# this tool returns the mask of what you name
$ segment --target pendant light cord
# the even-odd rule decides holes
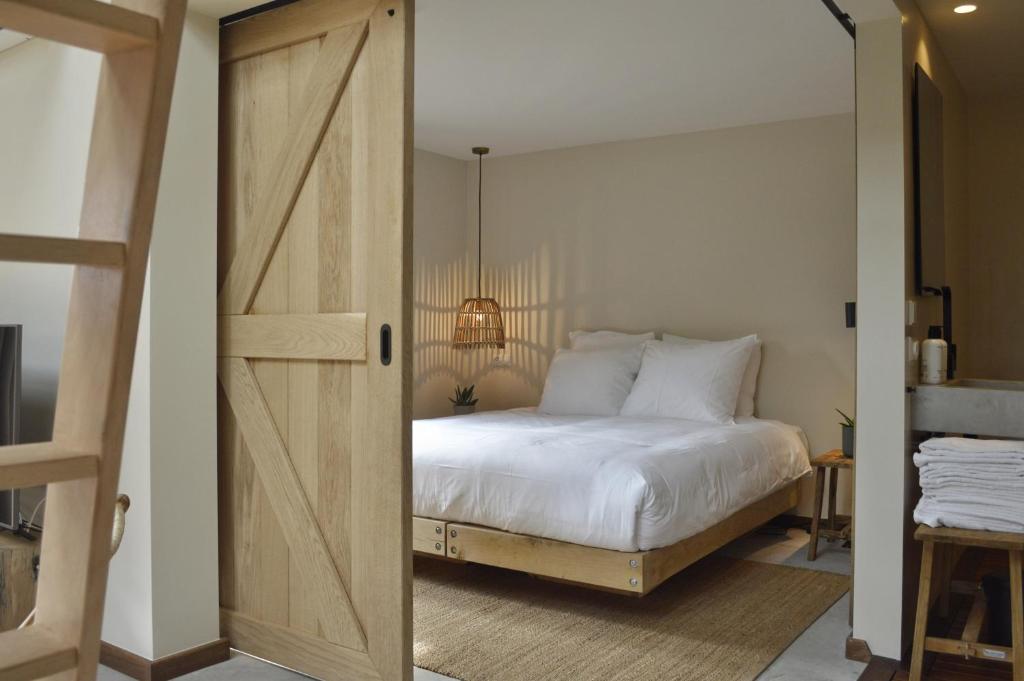
[[[478,157],[479,161],[478,178],[478,294],[478,298],[482,297],[481,293],[482,269],[482,160],[483,154],[479,152]]]

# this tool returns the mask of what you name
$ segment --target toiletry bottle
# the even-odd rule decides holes
[[[940,326],[930,326],[928,330],[928,339],[921,344],[920,359],[921,374],[920,379],[921,383],[934,385],[944,383],[946,376],[948,346],[946,341],[941,338],[942,330]]]
[[[905,381],[907,386],[915,386],[919,384],[921,372],[920,365],[920,341],[908,335],[905,339],[906,346],[905,350],[906,354],[905,361]]]

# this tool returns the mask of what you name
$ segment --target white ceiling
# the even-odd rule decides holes
[[[415,141],[417,147],[468,160],[473,146],[489,145],[494,156],[854,111],[853,42],[819,0],[418,0],[416,4]],[[189,8],[219,18],[261,4],[261,0],[191,0]],[[854,18],[863,20],[860,7],[891,6],[891,0],[844,0]]]
[[[952,11],[956,5],[963,4],[963,0],[917,0],[926,21],[937,39],[944,54],[951,64],[968,95],[983,96],[999,93],[1024,93],[1024,0],[971,0],[979,7],[976,12],[960,15]]]
[[[471,146],[486,145],[499,155],[847,112],[854,110],[853,41],[819,0],[465,0],[418,0],[416,18],[415,146],[458,158],[472,158]]]
[[[11,30],[0,28],[0,52],[18,45],[28,40],[31,37]]]

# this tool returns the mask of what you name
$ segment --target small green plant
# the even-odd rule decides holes
[[[855,420],[839,409],[834,410],[844,419],[838,425],[854,428],[855,426]]]
[[[457,385],[455,390],[454,397],[448,399],[456,406],[475,406],[479,399],[474,397],[475,384],[465,388],[461,386]]]

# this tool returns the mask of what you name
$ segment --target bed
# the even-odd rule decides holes
[[[413,425],[413,471],[414,549],[422,554],[525,571],[542,577],[642,595],[694,561],[797,505],[797,480],[809,472],[807,445],[801,429],[775,421],[740,416],[734,424],[722,425],[676,419],[545,415],[534,409],[515,409],[464,416],[416,421]]]

